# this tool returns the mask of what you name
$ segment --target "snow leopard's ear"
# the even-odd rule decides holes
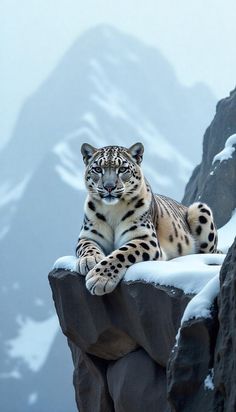
[[[97,150],[97,149],[90,145],[86,143],[83,143],[81,147],[81,151],[85,165],[88,165],[89,162],[92,157]]]
[[[142,143],[137,143],[133,145],[128,149],[128,150],[131,156],[137,163],[137,164],[141,164],[143,156],[144,151],[144,147]]]

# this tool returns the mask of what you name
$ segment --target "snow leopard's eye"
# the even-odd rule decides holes
[[[119,168],[119,173],[125,173],[128,169],[128,167],[122,166]]]
[[[102,173],[102,168],[100,167],[95,167],[94,166],[93,171],[97,173]]]

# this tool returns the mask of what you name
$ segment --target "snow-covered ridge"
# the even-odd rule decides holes
[[[231,159],[232,157],[232,155],[235,151],[235,147],[232,146],[236,145],[236,134],[234,134],[230,136],[226,141],[224,149],[216,155],[215,156],[213,159],[212,164],[213,164],[217,161],[221,162],[220,163],[225,160]]]

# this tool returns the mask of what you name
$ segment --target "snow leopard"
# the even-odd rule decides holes
[[[112,292],[124,276],[128,268],[135,263],[146,261],[161,260],[167,260],[177,257],[197,253],[217,253],[217,233],[212,211],[207,204],[200,202],[194,203],[188,207],[164,195],[154,194],[150,185],[144,176],[141,166],[144,150],[143,143],[137,143],[128,148],[120,146],[109,146],[97,148],[85,143],[80,147],[85,165],[85,173],[84,178],[87,191],[87,197],[85,202],[83,223],[76,248],[77,264],[78,272],[85,276],[86,286],[92,295],[102,295]]]

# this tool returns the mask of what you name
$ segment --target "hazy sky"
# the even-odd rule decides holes
[[[64,53],[78,36],[86,29],[100,23],[108,23],[136,36],[146,42],[160,49],[173,65],[180,80],[186,84],[192,84],[199,81],[207,83],[218,98],[225,97],[236,85],[236,0],[112,0],[0,0],[0,37],[1,41],[0,58],[1,93],[0,112],[0,145],[10,134],[17,115],[23,102],[40,84],[50,72]]]

